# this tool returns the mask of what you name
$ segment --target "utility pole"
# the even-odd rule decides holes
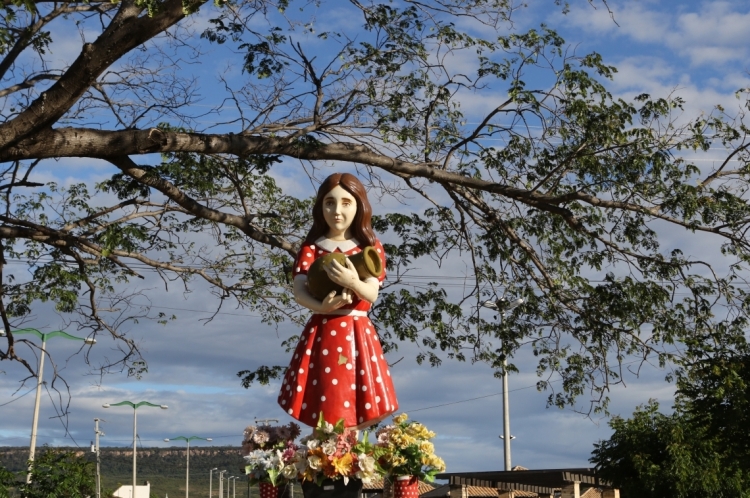
[[[96,464],[96,498],[101,498],[101,485],[100,462],[100,450],[99,437],[105,435],[104,432],[99,430],[99,421],[106,422],[103,419],[95,418],[95,442]]]
[[[503,435],[499,437],[504,440],[504,468],[506,472],[512,470],[511,461],[511,440],[515,438],[510,433],[510,419],[509,408],[508,385],[508,378],[506,352],[504,345],[502,345],[501,350],[498,351],[502,357],[503,381]],[[509,312],[524,303],[524,299],[520,298],[510,301],[504,298],[501,298],[495,301],[486,301],[482,303],[482,306],[499,312],[501,323],[507,316]]]

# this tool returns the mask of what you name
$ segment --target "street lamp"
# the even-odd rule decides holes
[[[508,377],[506,367],[507,363],[504,349],[502,355],[503,379],[503,436],[500,436],[504,443],[504,464],[506,472],[511,470],[511,439],[516,438],[510,434],[509,400],[508,393]],[[505,318],[510,311],[523,304],[524,300],[520,298],[508,302],[505,298],[501,298],[495,301],[490,300],[482,303],[482,306],[500,312],[501,320]]]
[[[28,334],[36,335],[42,340],[42,344],[40,352],[37,381],[35,405],[32,423],[29,458],[30,463],[34,461],[40,401],[43,373],[44,362],[46,353],[46,341],[50,338],[57,337],[61,337],[72,340],[83,341],[85,344],[92,345],[97,341],[93,338],[83,338],[72,335],[60,330],[44,333],[32,328],[25,328],[12,331],[13,335]],[[27,483],[30,482],[31,474],[30,471],[27,476]],[[0,335],[6,336],[4,329]]]
[[[195,436],[188,437],[180,436],[176,437],[170,439],[174,440],[182,440],[186,441],[187,445],[186,454],[186,498],[190,497],[189,496],[189,462],[190,440],[199,440],[212,441],[212,438],[206,438]],[[165,438],[164,441],[166,442],[170,442],[169,438]]]
[[[218,468],[214,468],[210,470],[209,490],[209,498],[212,498],[212,478],[213,472],[218,470]]]
[[[223,474],[227,472],[227,470],[221,470],[223,471],[219,471],[218,476],[219,474],[219,498],[223,498]]]
[[[134,411],[133,426],[133,457],[132,480],[132,497],[136,498],[136,452],[137,430],[137,419],[136,414],[139,407],[144,406],[157,407],[165,410],[169,407],[166,405],[159,405],[144,401],[138,403],[134,403],[129,401],[123,401],[117,403],[101,405],[105,408],[109,408],[115,406],[121,406],[126,405],[132,407]]]
[[[227,498],[229,498],[229,483],[230,479],[232,481],[233,489],[233,494],[236,490],[236,479],[238,479],[238,477],[233,476],[227,479],[228,482],[227,485]]]

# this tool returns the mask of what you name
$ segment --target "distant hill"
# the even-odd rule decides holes
[[[185,493],[186,452],[184,446],[165,448],[139,448],[137,454],[137,476],[139,485],[146,481],[151,483],[152,496],[162,498],[168,494],[173,498],[181,498]],[[226,476],[240,476],[236,483],[236,498],[248,496],[247,482],[243,475],[244,463],[239,447],[221,446],[223,447],[193,447],[190,452],[190,495],[198,497],[207,497],[209,489],[209,469],[227,470]],[[101,447],[101,459],[102,489],[114,490],[122,484],[130,484],[132,480],[132,449],[117,447]],[[24,470],[28,456],[29,447],[0,447],[0,465],[11,471]],[[89,451],[78,448],[59,448],[72,451],[91,461],[95,461],[95,455]],[[213,485],[213,496],[217,496],[218,485],[216,472],[214,472]],[[257,489],[253,488],[250,496],[257,496]]]

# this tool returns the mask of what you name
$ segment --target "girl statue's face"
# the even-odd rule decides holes
[[[327,193],[323,201],[323,212],[324,218],[329,228],[327,237],[336,240],[345,240],[351,238],[351,234],[349,229],[357,212],[357,205],[356,200],[353,195],[340,186],[336,185],[331,191]]]

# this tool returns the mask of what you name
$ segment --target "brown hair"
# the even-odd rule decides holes
[[[329,229],[323,214],[323,202],[327,194],[337,186],[340,186],[352,195],[356,199],[357,210],[353,221],[350,227],[351,232],[360,244],[375,245],[376,238],[371,225],[372,210],[367,196],[367,192],[364,186],[354,175],[347,173],[334,173],[328,177],[321,183],[313,209],[313,224],[305,240],[304,244],[313,244],[321,237],[327,237]]]

